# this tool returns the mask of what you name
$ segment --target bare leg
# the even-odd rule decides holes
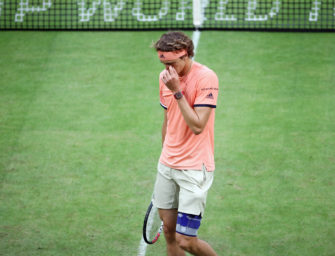
[[[163,209],[159,209],[159,213],[161,218],[162,219],[164,224],[163,228],[166,241],[167,245],[167,255],[170,256],[185,256],[185,252],[179,246],[176,240],[176,226],[178,213],[177,209],[169,209],[167,210]]]
[[[176,239],[179,246],[184,250],[194,255],[199,256],[217,256],[216,252],[212,249],[210,245],[204,241],[199,239],[196,237],[191,237],[183,235],[176,233]]]

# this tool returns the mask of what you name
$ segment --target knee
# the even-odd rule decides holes
[[[176,229],[175,231],[175,226],[163,224],[163,230],[166,240],[170,241],[171,240],[175,240],[175,235]]]
[[[176,233],[176,240],[179,247],[185,251],[190,252],[194,251],[193,250],[194,243],[197,238],[195,237],[190,237],[186,236]]]

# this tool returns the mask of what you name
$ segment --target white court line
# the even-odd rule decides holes
[[[193,32],[192,40],[194,45],[194,55],[193,59],[195,59],[196,52],[200,38],[201,31],[197,30]],[[138,251],[138,255],[136,256],[145,256],[146,254],[147,245],[142,236],[140,243]],[[153,221],[152,219],[148,219],[149,223],[152,223]],[[149,225],[149,229],[151,229],[151,225]],[[155,215],[153,215],[148,216],[151,217]]]
[[[153,207],[152,210],[152,214],[150,214],[148,220],[148,224],[147,228],[149,233],[150,233],[154,221],[153,217],[154,218],[158,210],[156,207]],[[140,243],[138,256],[145,256],[147,245],[148,244],[144,241],[143,237],[143,235]]]
[[[197,30],[193,32],[192,40],[194,45],[194,55],[193,59],[195,59],[195,57],[198,45],[200,38],[201,32],[198,30]]]
[[[138,252],[138,256],[145,256],[146,252],[147,244],[144,240],[142,236],[142,240],[141,238],[139,249]]]

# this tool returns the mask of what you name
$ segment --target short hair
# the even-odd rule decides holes
[[[192,40],[185,34],[182,32],[177,31],[173,32],[170,32],[163,34],[159,40],[154,44],[156,51],[160,51],[167,52],[180,50],[185,49],[187,52],[189,57],[193,57],[194,55],[194,46]]]

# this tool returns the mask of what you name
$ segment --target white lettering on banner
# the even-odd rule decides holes
[[[263,15],[255,15],[254,13],[257,8],[257,0],[249,0],[248,3],[247,11],[245,20],[248,21],[266,21],[268,20],[268,16],[267,14]],[[281,1],[277,0],[273,2],[272,6],[273,6],[270,11],[269,16],[272,18],[279,13],[280,6],[280,2]]]
[[[115,4],[114,8],[112,10],[112,4],[108,1],[105,0],[103,4],[104,6],[104,20],[107,22],[111,22],[115,21],[115,20],[118,16],[119,12],[121,12],[124,7],[125,3],[126,5],[125,1],[122,0]]]
[[[309,14],[309,21],[314,22],[318,21],[318,17],[319,11],[321,8],[321,1],[319,1],[315,0],[312,4],[312,9],[310,13]]]
[[[201,2],[201,6],[202,16],[203,22],[206,20],[208,19],[205,17],[205,11],[209,3],[209,0],[202,0]]]
[[[136,0],[135,4],[134,2],[135,8],[132,9],[132,15],[137,17],[137,20],[143,22],[149,22],[158,21],[163,18],[163,16],[167,15],[169,8],[169,1],[167,0],[162,1],[162,6],[160,10],[159,11],[158,15],[146,15],[141,12],[142,2],[141,0]]]
[[[180,6],[179,10],[176,14],[176,20],[179,21],[184,21],[185,19],[186,9],[191,9],[190,2],[190,0],[181,0],[180,2]]]
[[[0,17],[1,15],[2,7],[3,3],[4,2],[0,1]]]
[[[15,22],[22,22],[24,21],[24,17],[26,14],[26,13],[30,12],[34,13],[35,12],[44,12],[48,10],[52,5],[51,0],[43,0],[43,2],[42,7],[38,6],[29,6],[29,0],[21,0],[19,4],[18,12],[15,15]]]
[[[103,1],[104,15],[104,21],[107,22],[113,22],[117,18],[119,14],[122,10],[125,4],[124,0],[119,1],[114,5],[114,9],[110,1],[105,0]],[[101,0],[96,0],[92,2],[92,7],[90,8],[86,8],[85,5],[86,5],[84,0],[80,1],[82,2],[78,2],[79,8],[79,12],[80,22],[89,22],[91,17],[94,15],[101,4]]]
[[[86,4],[84,0],[80,1],[82,2],[78,2],[79,7],[78,11],[79,9],[80,22],[86,22],[90,21],[90,17],[92,17],[95,13],[98,7],[101,3],[101,1],[100,0],[96,0],[92,2],[92,7],[87,9],[85,7]]]
[[[272,18],[278,14],[280,9],[280,4],[282,3],[278,0],[276,1],[274,1],[272,6],[273,6],[271,9],[269,14],[271,18]]]
[[[230,15],[227,15],[225,14],[226,8],[227,3],[228,5],[228,0],[220,0],[218,8],[218,12],[215,15],[215,20],[218,21],[236,21],[237,19],[234,14]]]
[[[248,3],[247,11],[245,20],[248,21],[266,21],[267,19],[267,15],[258,15],[258,16],[254,14],[255,11],[257,7],[257,0],[249,0]]]
[[[332,11],[335,18],[335,6],[322,6],[326,1],[318,0],[307,0],[303,3],[309,2],[307,10],[304,3],[302,6],[297,5],[289,6],[283,10],[282,2],[289,4],[289,0],[284,1],[278,0],[257,0],[239,1],[245,3],[244,10],[241,10],[242,6],[234,6],[236,0],[216,0],[214,5],[217,9],[214,17],[208,16],[216,21],[226,21],[235,22],[239,20],[250,22],[264,22],[276,18],[281,10],[283,12],[290,11],[293,7],[303,11],[297,12],[291,12],[287,14],[292,16],[297,15],[305,15],[304,19],[308,19],[310,23],[322,22],[321,15],[330,15]],[[78,3],[79,22],[89,22],[92,16],[97,15],[99,8],[103,8],[104,15],[102,19],[106,22],[114,22],[125,8],[126,3],[132,6],[132,15],[138,22],[157,22],[166,17],[170,11],[172,13],[171,0],[160,0],[152,1],[150,5],[147,0],[135,0],[131,1],[123,0],[77,0],[73,2]],[[202,7],[200,11],[198,7],[193,10],[193,17],[199,17],[199,23],[201,24],[208,19],[205,14],[206,9],[210,4],[211,0],[175,0],[175,2],[179,2],[179,6],[173,6],[173,12],[170,16],[175,15],[175,21],[185,21],[187,14],[191,16],[194,3]],[[21,23],[25,21],[26,15],[37,13],[47,12],[52,8],[58,9],[56,1],[48,0],[17,0],[17,8],[15,14],[15,22]],[[6,10],[6,1],[0,0],[0,17]],[[61,9],[65,7],[71,8],[71,4],[62,5]],[[60,17],[52,15],[52,19],[57,19]],[[47,19],[47,17],[42,17],[41,21]],[[38,20],[40,17],[32,17]],[[264,8],[268,8],[263,12]]]

